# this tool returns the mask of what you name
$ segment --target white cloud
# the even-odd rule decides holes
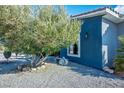
[[[124,14],[124,5],[119,5],[117,6],[116,6],[114,10],[120,13],[120,14]]]

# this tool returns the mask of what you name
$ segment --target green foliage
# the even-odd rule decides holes
[[[0,45],[0,51],[4,51],[4,49],[5,49],[3,45]]]
[[[1,39],[4,43],[5,48],[6,47],[13,52],[19,53],[34,54],[38,54],[36,53],[43,54],[48,54],[46,55],[52,54],[58,51],[60,51],[60,49],[64,47],[68,47],[71,43],[75,43],[77,40],[79,32],[80,26],[80,22],[76,20],[70,20],[70,18],[67,14],[66,11],[63,6],[47,6],[37,7],[37,9],[35,9],[35,13],[32,6],[0,6],[0,31]]]
[[[5,50],[7,51],[3,51],[5,52],[3,53],[5,58],[7,59],[11,57],[11,51]]]
[[[114,61],[115,63],[115,70],[118,71],[124,71],[124,36],[122,35],[123,36],[119,36],[120,43],[121,45],[119,49],[117,50],[118,54],[115,59]]]
[[[0,24],[1,22],[0,29],[0,38],[4,45],[6,47],[10,50],[14,52],[22,51],[20,50],[20,46],[21,42],[24,42],[20,39],[24,37],[22,34],[24,31],[21,29],[25,29],[23,28],[28,25],[27,22],[28,24],[28,20],[26,19],[30,19],[27,17],[29,16],[28,12],[29,8],[28,6],[0,6]]]

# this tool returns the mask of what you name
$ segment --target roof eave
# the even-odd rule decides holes
[[[116,13],[109,8],[104,8],[104,9],[97,11],[89,13],[76,16],[73,16],[72,19],[76,19],[74,18],[81,19],[90,18],[91,17],[103,15],[103,18],[105,18],[115,23],[119,23],[124,21],[124,17],[119,17],[121,16],[117,13]]]
[[[98,11],[87,14],[84,15],[74,16],[71,18],[73,19],[77,18],[78,19],[90,18],[91,17],[102,15],[106,14],[106,10],[100,10],[102,11]]]

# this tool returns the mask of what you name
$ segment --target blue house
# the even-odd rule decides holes
[[[74,62],[92,67],[98,68],[101,69],[106,66],[108,67],[112,67],[113,65],[113,60],[115,56],[117,53],[116,51],[119,46],[120,46],[118,38],[119,35],[123,35],[124,33],[124,15],[120,14],[112,9],[110,8],[102,8],[95,10],[80,14],[72,16],[72,18],[76,18],[80,20],[81,20],[81,29],[79,35],[78,43],[76,44],[72,44],[69,48],[65,48],[61,50],[60,55],[62,57],[64,57],[73,62]]]

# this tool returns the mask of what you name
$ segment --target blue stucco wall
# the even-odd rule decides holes
[[[67,55],[67,48],[63,48],[60,53],[60,57],[62,58],[63,57],[67,58],[69,61],[79,63],[80,65],[81,58],[80,57],[68,56]]]
[[[102,53],[101,49],[102,49],[101,45],[102,43],[101,30],[102,16],[97,16],[95,17],[84,19],[84,25],[83,23],[81,30],[82,28],[81,33],[81,59],[84,61],[80,61],[83,63],[81,64],[87,65],[92,67],[101,68],[102,68],[102,56],[101,51]],[[83,37],[86,37],[84,36],[86,32],[88,33],[88,37],[87,39]]]
[[[122,22],[118,24],[118,38],[120,35],[124,35],[124,22]],[[118,47],[120,47],[120,41],[118,41]]]
[[[124,35],[124,22],[122,22],[118,24],[118,36],[123,35]]]
[[[60,56],[63,57],[65,57],[71,61],[81,64],[97,68],[102,69],[103,66],[102,61],[102,38],[101,31],[102,27],[101,29],[102,25],[102,16],[98,16],[94,17],[83,19],[83,24],[81,25],[80,40],[80,50],[81,52],[80,57],[77,57],[67,56],[67,49],[62,49],[61,53],[60,51]],[[88,38],[85,38],[85,34],[87,33],[88,34]]]
[[[117,24],[103,18],[102,21],[102,50],[103,60],[103,64],[106,66],[112,67],[113,63],[113,61],[117,53],[116,51],[118,47],[118,29]]]

